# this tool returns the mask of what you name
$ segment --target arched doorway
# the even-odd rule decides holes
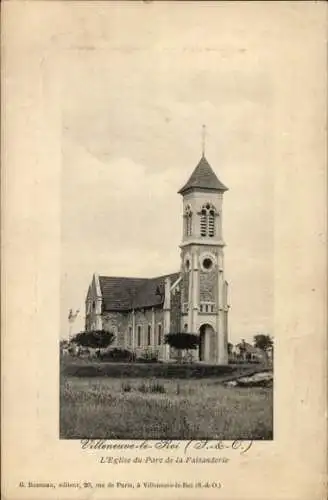
[[[216,344],[215,339],[216,337],[215,332],[212,326],[208,324],[202,324],[199,330],[200,339],[199,348],[199,361],[210,363],[215,363],[216,357]]]

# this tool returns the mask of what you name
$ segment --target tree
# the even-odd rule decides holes
[[[254,342],[254,347],[261,349],[264,353],[266,358],[266,362],[268,363],[268,351],[273,348],[273,340],[271,336],[269,335],[262,334],[258,334],[254,336],[253,344]]]
[[[93,331],[84,331],[77,334],[72,338],[72,342],[80,346],[87,347],[96,348],[100,349],[101,348],[105,348],[112,344],[116,336],[111,332],[103,330],[95,330]]]
[[[267,351],[273,346],[273,339],[269,336],[271,335],[260,334],[258,334],[254,336],[253,344],[254,342],[254,347],[256,347],[266,352]]]
[[[174,348],[178,350],[178,359],[180,363],[182,360],[182,351],[185,350],[187,351],[196,349],[199,345],[199,335],[188,333],[170,333],[165,336],[165,343]]]
[[[231,355],[232,353],[233,348],[233,344],[230,342],[229,341],[227,345],[228,355]]]
[[[239,358],[245,361],[246,359],[246,355],[247,345],[245,339],[241,339],[241,343],[238,345],[239,349]]]

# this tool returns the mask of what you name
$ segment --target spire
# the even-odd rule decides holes
[[[202,125],[202,156],[199,162],[186,184],[179,190],[179,194],[183,194],[188,191],[195,189],[202,189],[214,191],[219,191],[223,192],[229,190],[218,178],[208,162],[205,156],[206,125]]]

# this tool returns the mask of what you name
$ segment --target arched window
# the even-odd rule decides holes
[[[215,222],[216,210],[215,208],[212,204],[208,203],[204,205],[203,206],[200,213],[200,232],[201,236],[215,237]]]
[[[141,345],[141,326],[138,326],[137,329],[137,344],[139,348]]]
[[[160,324],[158,324],[158,345],[161,345],[162,341],[162,325]]]
[[[185,209],[185,215],[184,213],[185,219],[185,235],[187,236],[191,236],[192,232],[192,213],[190,205],[187,205]]]

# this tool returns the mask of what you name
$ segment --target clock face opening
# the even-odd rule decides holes
[[[210,258],[206,258],[204,259],[202,264],[203,264],[204,269],[209,270],[212,268],[213,264],[212,260]]]

